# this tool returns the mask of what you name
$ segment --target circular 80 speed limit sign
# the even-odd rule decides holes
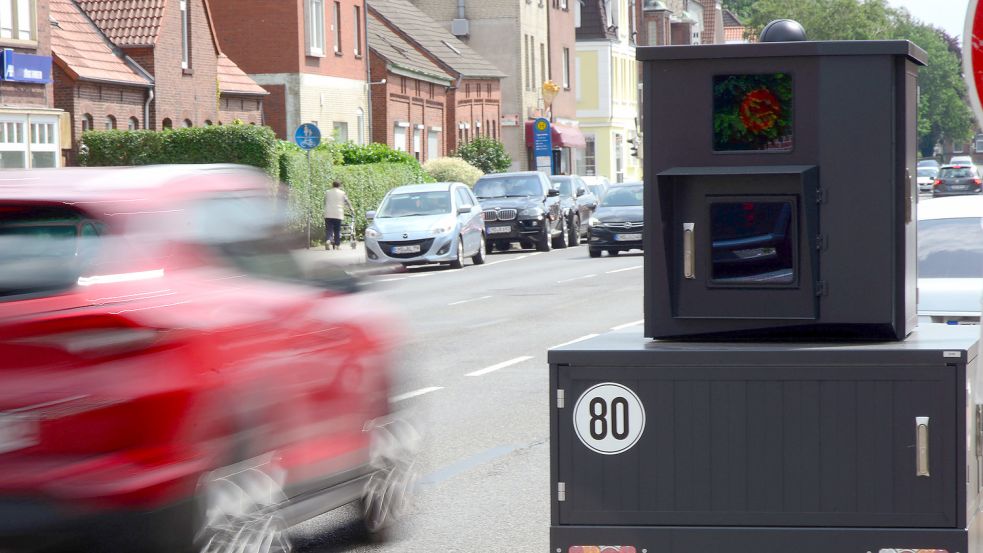
[[[581,394],[574,407],[573,414],[574,429],[581,442],[588,448],[600,454],[611,455],[623,453],[635,445],[643,433],[645,422],[645,413],[643,405],[636,394],[630,389],[620,384],[607,382],[595,385]]]

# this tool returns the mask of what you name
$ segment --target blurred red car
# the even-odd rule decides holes
[[[116,551],[288,551],[287,526],[359,499],[369,531],[381,530],[397,512],[409,482],[412,431],[390,415],[388,371],[397,328],[389,312],[365,294],[351,294],[351,281],[341,270],[304,271],[283,242],[274,185],[261,172],[231,165],[3,172],[0,176],[0,550],[33,550],[66,545],[75,551],[104,547]]]

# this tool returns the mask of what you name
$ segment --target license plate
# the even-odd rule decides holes
[[[968,189],[968,185],[960,184],[958,185],[953,185],[950,187],[954,190],[964,190]]]
[[[487,229],[488,234],[497,234],[508,233],[512,231],[511,226],[494,226]]]
[[[616,242],[617,241],[637,241],[642,240],[642,233],[631,233],[629,234],[616,234],[614,238]]]
[[[419,244],[414,244],[416,245],[396,246],[392,247],[392,253],[397,254],[401,254],[418,253],[422,250]]]
[[[12,451],[29,447],[38,444],[38,434],[37,423],[35,420],[22,416],[4,415],[0,415],[0,453]]]

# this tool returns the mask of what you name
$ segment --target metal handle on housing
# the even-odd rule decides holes
[[[929,417],[916,417],[915,423],[916,429],[916,476],[921,477],[930,477],[929,466]]]
[[[695,223],[683,223],[683,268],[684,278],[689,279],[695,279],[695,267],[694,256],[695,242],[694,233]]]

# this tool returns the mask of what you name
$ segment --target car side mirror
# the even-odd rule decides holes
[[[376,212],[377,211],[367,211],[365,214],[365,218],[368,220],[372,220],[375,218]]]
[[[560,194],[559,190],[554,188],[550,188],[547,193],[547,197],[558,197]]]
[[[581,187],[577,189],[577,197],[579,197],[583,196],[586,192],[586,190],[582,187]]]
[[[462,205],[458,207],[457,212],[459,214],[467,214],[471,212],[474,206],[470,205]]]

